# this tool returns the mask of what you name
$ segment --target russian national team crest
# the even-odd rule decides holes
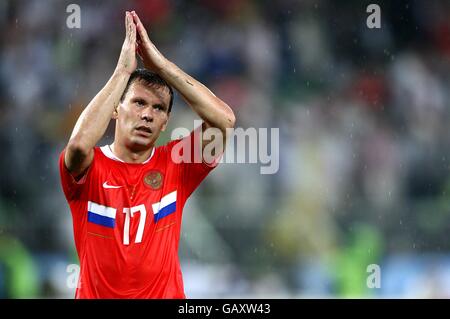
[[[163,175],[160,171],[156,170],[150,170],[144,177],[144,184],[154,190],[157,190],[161,188],[163,183]]]

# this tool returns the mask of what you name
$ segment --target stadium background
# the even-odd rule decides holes
[[[260,175],[260,164],[221,164],[205,181],[188,203],[185,212],[180,254],[187,296],[192,298],[255,297],[275,298],[332,297],[450,297],[450,124],[450,1],[330,1],[312,0],[248,1],[244,0],[192,1],[0,1],[0,148],[0,298],[72,298],[75,292],[67,286],[69,264],[77,263],[72,236],[71,217],[60,187],[57,161],[79,113],[108,79],[115,67],[124,35],[123,10],[135,9],[143,19],[155,44],[167,57],[208,86],[235,109],[238,128],[280,128],[280,171],[273,175]],[[182,126],[192,129],[194,115],[177,96],[169,130]],[[371,2],[381,6],[381,29],[368,29],[366,7]],[[81,7],[81,29],[68,29],[66,8],[72,2]],[[369,264],[378,264],[381,270],[381,288],[369,289],[366,283]],[[111,140],[113,131],[111,126],[103,143]],[[159,142],[166,142],[170,136],[165,133]]]

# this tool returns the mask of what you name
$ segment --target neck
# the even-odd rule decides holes
[[[110,145],[111,151],[112,151],[114,155],[124,162],[129,163],[142,163],[149,159],[153,150],[154,146],[153,146],[148,149],[147,149],[140,151],[131,150],[124,145],[117,144],[114,142]]]

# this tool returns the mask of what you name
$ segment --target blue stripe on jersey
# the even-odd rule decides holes
[[[159,211],[158,213],[154,215],[154,218],[155,222],[156,222],[162,218],[167,216],[175,212],[176,210],[176,202],[174,202],[166,206],[160,210]]]
[[[107,217],[97,214],[93,213],[89,211],[88,214],[88,222],[107,227],[114,228],[115,224],[115,219]]]

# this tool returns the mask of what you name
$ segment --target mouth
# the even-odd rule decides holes
[[[136,127],[136,130],[140,135],[149,136],[153,133],[152,132],[151,128],[150,128],[146,126],[143,125]]]

